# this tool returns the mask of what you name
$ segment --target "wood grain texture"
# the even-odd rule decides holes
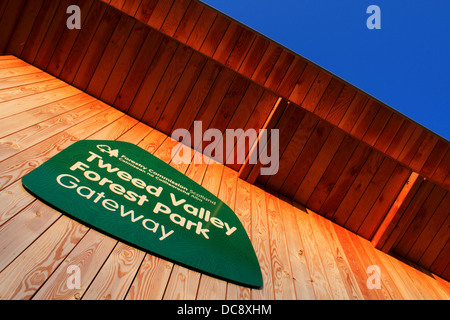
[[[49,89],[3,102],[18,101],[20,108],[0,108],[5,116],[1,119],[0,136],[10,145],[23,143],[15,152],[0,150],[0,202],[4,210],[0,214],[1,269],[0,274],[0,296],[5,299],[296,299],[444,299],[449,297],[448,282],[415,265],[374,249],[369,241],[341,227],[286,197],[251,184],[237,177],[237,171],[217,163],[178,165],[172,162],[171,151],[178,144],[167,135],[67,85],[55,98],[55,89]],[[79,139],[116,139],[137,144],[198,182],[233,207],[252,241],[263,271],[264,285],[262,289],[249,289],[204,275],[127,246],[81,225],[37,201],[22,188],[20,179],[38,165]],[[320,207],[335,208],[334,216],[361,233],[371,232],[382,216],[374,213],[374,208],[385,208],[386,213],[412,171],[390,158],[382,158],[376,149],[368,150],[336,127],[320,129],[322,121],[313,114],[297,113],[299,107],[284,109],[273,125],[283,125],[283,135],[291,136],[299,129],[298,138],[303,141],[304,151],[313,149],[317,156],[309,158],[306,153],[296,151],[285,142],[283,150],[291,150],[314,170],[308,171],[298,185],[309,195],[307,199]],[[392,247],[432,271],[446,276],[448,259],[448,191],[431,182],[426,182],[415,200],[406,208],[413,219],[399,220],[399,237]],[[231,72],[211,63],[207,63],[191,75],[199,78],[184,102],[194,101],[202,94],[209,103],[196,109],[202,118],[211,122],[224,114],[212,112],[212,106],[220,107],[224,100],[215,94],[229,90],[235,80]],[[424,137],[420,142],[404,142],[410,147],[402,154],[437,177],[443,177],[448,149],[425,134],[417,133],[416,137]],[[276,95],[267,95],[252,84],[241,91],[236,110],[257,109],[263,105],[274,107]],[[26,65],[4,69],[20,71],[5,74],[8,81],[2,90],[10,90],[11,96],[21,87],[30,88],[39,83],[32,75],[40,72],[27,72]],[[382,288],[377,291],[367,289],[368,265],[379,265],[382,271]],[[67,289],[67,268],[71,265],[78,265],[82,273],[81,289]],[[310,124],[309,128],[315,135],[304,135],[306,128],[293,127],[287,120],[293,116]],[[372,128],[368,125],[364,134],[380,138]],[[392,119],[380,115],[376,126]],[[431,150],[438,152],[436,157],[423,157]],[[191,150],[192,158],[203,156],[197,151]],[[5,56],[0,61],[10,61],[16,58]],[[259,97],[258,102],[250,103],[250,97]],[[213,90],[205,93],[200,89],[205,86]],[[62,121],[66,115],[71,115],[70,121]],[[347,210],[352,210],[352,215],[346,216]],[[357,198],[349,198],[353,191]]]
[[[233,20],[201,2],[188,0],[166,1],[151,0],[105,1],[81,0],[77,2],[86,16],[82,21],[82,30],[70,30],[64,27],[69,0],[51,1],[47,0],[31,1],[24,0],[16,2],[6,1],[2,10],[12,14],[2,16],[0,23],[5,31],[0,40],[0,47],[5,53],[14,54],[64,80],[168,134],[179,125],[179,114],[188,114],[181,123],[183,128],[189,128],[197,117],[210,124],[210,114],[205,119],[204,108],[192,110],[190,104],[182,104],[195,81],[197,75],[188,71],[196,67],[196,59],[190,59],[185,65],[174,51],[192,50],[209,63],[214,63],[248,79],[261,90],[289,100],[372,147],[389,155],[411,169],[419,172],[448,189],[450,182],[448,176],[448,161],[438,163],[445,150],[442,145],[448,146],[448,142],[411,121],[399,113],[297,54],[290,51],[242,24]],[[232,123],[243,129],[252,117],[235,117],[239,122]],[[295,184],[286,195],[293,197],[299,185]],[[232,107],[229,113],[241,114],[241,109]],[[20,62],[9,61],[5,66],[11,63],[19,68]],[[440,175],[432,174],[436,170],[445,172]],[[230,90],[225,96],[233,95],[234,90]],[[182,82],[179,74],[185,75]],[[230,116],[223,121],[229,122]],[[206,102],[205,97],[199,103]]]

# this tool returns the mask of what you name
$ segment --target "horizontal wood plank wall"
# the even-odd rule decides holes
[[[244,299],[450,299],[450,287],[447,281],[412,264],[397,259],[372,247],[370,242],[278,194],[266,191],[239,178],[236,171],[219,164],[174,164],[171,160],[171,150],[177,144],[165,134],[84,93],[66,86],[67,96],[53,94],[54,89],[41,86],[50,80],[38,71],[31,78],[21,66],[16,66],[17,72],[0,77],[0,109],[2,113],[0,131],[0,203],[2,208],[0,218],[0,299]],[[37,166],[79,139],[110,139],[132,142],[147,150],[208,189],[232,207],[243,224],[254,246],[263,271],[264,286],[262,290],[245,288],[195,272],[136,249],[70,219],[37,200],[22,188],[20,179]],[[67,268],[71,265],[79,265],[82,275],[80,288],[68,289],[67,284]],[[367,285],[368,274],[367,268],[371,265],[379,266],[381,273],[381,289],[369,289]],[[437,203],[439,218],[448,205],[449,197],[434,189],[429,192]],[[25,107],[4,113],[12,102]],[[0,62],[13,63],[17,59],[11,56],[1,57]],[[431,265],[439,261],[430,254],[425,258]],[[415,235],[407,231],[404,238],[413,241]],[[192,150],[191,157],[202,156],[196,151]],[[22,94],[21,88],[26,88],[27,96]],[[411,255],[416,250],[413,245]]]
[[[202,134],[209,128],[216,128],[223,132],[227,129],[260,129],[269,121],[280,96],[291,101],[273,127],[280,130],[280,171],[272,176],[259,175],[260,164],[242,169],[240,164],[226,164],[232,169],[246,173],[248,182],[256,182],[284,195],[368,239],[373,237],[413,169],[448,191],[450,184],[450,144],[309,62],[199,2],[194,0],[159,1],[155,0],[133,0],[113,1],[77,0],[83,15],[81,30],[68,30],[65,25],[67,16],[65,11],[71,0],[2,1],[0,21],[0,51],[19,56],[22,60],[3,64],[0,74],[29,76],[30,86],[22,88],[22,95],[52,87],[56,97],[66,90],[62,87],[68,83],[168,135],[176,129],[185,128],[193,138],[195,120],[202,120]],[[242,136],[232,137],[233,151],[226,153],[227,137],[213,143],[219,146],[214,156],[230,160],[236,155],[238,142],[246,138]],[[48,78],[37,67],[66,82],[53,80],[33,86],[33,74]],[[185,140],[189,146],[204,151],[207,143],[198,144]],[[426,232],[438,234],[441,226],[435,226]],[[251,148],[250,142],[243,151],[245,159]],[[28,103],[17,107],[26,110]],[[23,60],[35,66],[25,65]]]

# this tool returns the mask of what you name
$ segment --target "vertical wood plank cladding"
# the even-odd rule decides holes
[[[310,113],[306,113],[302,120],[299,124],[294,134],[282,154],[280,152],[279,168],[278,172],[274,175],[269,178],[267,184],[270,188],[276,191],[280,190],[283,183],[288,175],[290,170],[295,163],[296,159],[300,154],[303,148],[307,142],[309,137],[315,128],[318,122],[318,119]]]
[[[364,193],[353,210],[351,214],[346,221],[340,221],[336,216],[336,222],[341,225],[354,232],[358,230],[368,213],[371,209],[376,200],[378,199],[379,195],[391,176],[395,169],[396,165],[395,161],[389,158],[385,158],[367,187],[364,192]]]
[[[208,112],[203,115],[208,115],[202,119],[207,121],[202,123],[204,127],[206,125],[210,128],[218,129],[222,132],[224,132],[231,116],[239,105],[244,96],[249,84],[249,81],[243,77],[238,75],[239,76],[234,77],[226,94],[215,111],[209,108]],[[203,142],[202,150],[211,150],[211,147],[216,147],[219,143],[226,143],[225,137],[219,141]],[[225,156],[224,151],[219,148],[214,156],[207,154],[207,155],[219,161]]]
[[[342,224],[345,223],[352,213],[355,207],[358,203],[370,182],[374,177],[384,158],[382,154],[376,150],[372,150],[360,172],[358,174],[346,193],[341,200],[341,201],[333,211],[325,215],[332,220]]]
[[[414,131],[414,127],[411,121],[405,120],[402,124],[400,128],[392,141],[386,151],[387,154],[396,159],[398,158],[408,140]]]
[[[169,100],[165,106],[156,125],[157,129],[167,134],[171,134],[172,126],[182,109],[186,106],[186,102],[204,67],[207,59],[202,55],[194,51],[191,58],[173,92]]]
[[[296,103],[296,104],[301,105],[313,83],[315,79],[319,73],[319,69],[312,64],[308,63],[305,69],[296,83],[293,90],[289,96],[289,99]]]
[[[8,4],[8,1],[2,1],[0,4],[0,19],[2,18]]]
[[[422,257],[426,257],[427,252],[432,248],[431,245],[434,240],[434,238],[438,236],[439,230],[444,226],[449,226],[448,222],[446,225],[445,221],[449,216],[448,208],[450,207],[450,192],[447,191],[446,194],[439,204],[439,205],[426,225],[423,226],[420,234],[414,243],[410,248],[407,255],[408,259],[421,265],[424,264],[420,261]],[[448,241],[448,235],[447,238]]]
[[[447,214],[444,223],[440,227],[438,231],[429,244],[426,251],[422,255],[419,260],[418,263],[428,269],[430,269],[433,264],[446,244],[448,243],[449,237],[448,233],[448,229],[450,225],[450,215]]]
[[[218,15],[215,11],[207,7],[203,7],[203,9],[198,20],[196,24],[185,43],[191,47],[196,50],[200,50],[204,41],[208,34],[215,20]]]
[[[227,126],[227,129],[236,129],[245,124],[244,129],[251,128],[257,129],[262,128],[263,123],[266,118],[267,120],[267,113],[263,110],[270,109],[273,105],[266,99],[261,99],[265,90],[253,82],[249,82],[247,90],[235,112],[233,113]],[[266,115],[265,119],[262,115]]]
[[[150,66],[158,52],[158,59],[161,54],[159,50],[161,46],[166,47],[167,45],[167,40],[163,42],[164,36],[156,31],[150,30],[128,74],[125,79],[123,84],[118,93],[114,92],[109,93],[110,99],[114,99],[113,105],[120,110],[124,111],[128,111],[137,93],[143,84],[144,79],[146,79],[146,75]]]
[[[303,59],[291,53],[253,31],[210,8],[195,1],[182,0],[174,1],[143,0],[145,1],[120,1],[109,3],[133,15],[138,19],[200,51],[250,78],[299,104],[311,110],[332,123],[350,132],[370,145],[374,145],[382,151],[388,150],[388,144],[392,145],[391,150],[398,155],[405,145],[390,142],[401,140],[405,128],[399,128],[403,122],[396,113],[392,113],[388,108],[382,107],[362,93],[334,78],[328,86],[328,78],[323,82],[320,78],[324,72],[317,69]],[[427,153],[421,153],[418,160],[413,162],[414,165],[423,165],[427,157]],[[395,138],[396,132],[401,134]]]
[[[44,284],[39,289],[32,299],[37,300],[70,300],[79,299],[96,275],[101,266],[113,249],[116,242],[114,239],[105,236],[94,230],[90,229]],[[80,289],[71,290],[65,285],[67,277],[67,268],[71,265],[76,265],[80,267],[80,271],[84,275],[81,279],[81,284]]]
[[[176,39],[186,44],[188,38],[198,21],[201,14],[203,10],[203,6],[199,2],[195,1],[191,1],[183,17],[180,22],[176,31],[173,36]]]
[[[367,267],[365,265],[361,260],[358,250],[356,249],[351,236],[349,233],[345,232],[345,229],[337,225],[333,225],[336,237],[342,245],[345,256],[347,257],[348,263],[355,276],[355,279],[361,292],[366,300],[378,300],[379,298],[376,292],[373,290],[368,289],[366,284],[367,278],[362,276],[363,272],[365,272]]]
[[[270,41],[264,37],[259,35],[253,36],[247,36],[254,39],[250,48],[238,70],[242,74],[248,77],[248,78],[252,78],[252,76],[260,62],[269,45]]]
[[[207,56],[212,57],[215,53],[219,44],[222,40],[229,27],[231,23],[229,19],[221,15],[217,15],[214,20],[199,50]]]
[[[226,65],[231,53],[234,49],[238,56],[240,52],[240,46],[237,46],[237,43],[244,29],[241,25],[233,21],[228,24],[228,25],[222,37],[220,37],[220,33],[216,35],[214,39],[220,39],[220,43],[217,43],[215,51],[213,53],[212,58],[217,61]],[[216,28],[211,28],[208,36],[215,34],[218,25],[217,21],[225,26],[220,19],[216,19],[215,23],[212,25]],[[232,64],[235,67],[237,58],[234,58],[228,66]],[[248,45],[248,42],[242,41],[243,43]],[[245,55],[245,51],[240,54]],[[209,36],[207,39],[211,39]],[[243,45],[241,42],[241,46]]]
[[[246,134],[240,135],[238,133],[239,127],[243,124],[246,125],[242,128],[246,133],[249,128],[258,131],[258,129],[263,127],[264,123],[273,107],[273,103],[267,100],[262,98],[263,93],[263,89],[254,83],[250,82],[249,86],[237,108],[224,130],[229,130],[236,133],[236,138],[231,141],[226,140],[224,147],[224,152],[226,163],[232,168],[239,171],[242,162],[238,162],[238,152],[241,152],[239,147],[242,142],[245,144],[243,156],[245,157],[248,153],[252,145],[255,141],[250,141],[252,138],[245,138]],[[233,150],[226,150],[228,144],[233,145]],[[226,151],[230,151],[230,153],[226,155]]]
[[[385,153],[387,149],[391,143],[404,121],[404,119],[398,114],[394,112],[393,112],[388,122],[383,130],[377,139],[374,145],[374,147],[384,153]]]
[[[404,163],[408,163],[408,165],[416,153],[418,149],[424,140],[427,134],[427,133],[424,129],[416,126],[413,132],[409,138],[402,151],[399,155],[398,160]]]
[[[136,14],[137,10],[138,9],[141,2],[141,0],[125,0],[125,1],[121,9],[124,12],[131,16],[133,16]]]
[[[287,146],[291,140],[299,125],[304,117],[306,113],[293,104],[289,104],[284,111],[274,129],[279,129],[279,154],[281,158]],[[274,177],[269,175],[263,176],[257,174],[258,178],[257,179],[259,183],[266,185],[269,178]],[[254,169],[259,169],[257,164]]]
[[[52,226],[53,232],[46,232],[40,237],[2,272],[2,276],[11,279],[3,290],[2,295],[3,299],[16,300],[29,300],[36,291],[47,279],[48,275],[52,273],[63,260],[66,255],[72,250],[75,245],[84,235],[88,229],[84,226],[66,217],[61,217]]]
[[[35,20],[38,14],[43,3],[43,0],[39,0],[35,1],[29,1],[25,3],[22,12],[18,18],[18,22],[16,27],[12,32],[11,37],[7,45],[6,51],[11,54],[15,56],[20,56],[24,45],[32,29]],[[4,1],[5,5],[8,1]],[[7,14],[11,14],[8,11]]]
[[[225,63],[228,66],[235,70],[239,68],[243,63],[244,59],[245,59],[248,52],[255,40],[255,34],[244,28],[240,30],[242,28],[238,28],[239,37],[235,45],[230,48],[232,49],[224,50],[225,52],[230,51],[230,53]],[[217,53],[221,46],[220,44],[216,51]],[[232,27],[230,26],[228,30]]]
[[[362,139],[367,131],[372,122],[380,107],[380,105],[374,101],[370,100],[365,106],[353,127],[350,133],[354,136],[359,139]]]
[[[394,202],[401,189],[407,180],[411,172],[409,169],[401,165],[397,165],[387,184],[385,186],[365,218],[365,219],[358,230],[357,233],[367,239],[371,239]]]
[[[192,55],[193,50],[191,48],[183,46],[178,46],[175,53],[157,87],[154,94],[142,116],[142,121],[150,126],[155,127],[163,110],[173,91],[183,72],[185,67]],[[149,75],[156,78],[156,74],[151,74]]]
[[[214,278],[210,276],[202,275],[200,281],[198,289],[196,298],[200,300],[207,299],[225,299],[227,295],[227,282]],[[218,192],[218,197],[231,208],[229,209],[235,210],[236,195],[237,179],[237,172],[227,167],[223,167],[223,172],[221,175],[220,186]]]
[[[372,146],[388,154],[419,173],[423,169],[428,178],[434,179],[434,174],[444,186],[450,185],[450,179],[443,172],[446,168],[439,169],[439,162],[446,151],[439,138],[377,102],[363,93],[250,29],[232,20],[198,1],[188,0],[167,1],[157,0],[126,0],[104,1],[82,0],[76,1],[86,15],[82,20],[82,30],[69,30],[64,27],[66,16],[65,10],[70,0],[53,1],[41,0],[32,2],[22,1],[15,2],[5,1],[2,7],[2,13],[7,11],[7,7],[15,8],[16,16],[7,19],[3,13],[0,20],[11,33],[6,36],[6,50],[20,54],[25,59],[100,98],[124,111],[131,110],[131,114],[142,120],[145,114],[144,110],[157,110],[156,119],[151,118],[151,124],[156,126],[161,116],[163,123],[168,115],[164,113],[166,103],[173,100],[164,96],[158,102],[154,95],[160,93],[160,81],[166,77],[155,79],[148,94],[144,95],[138,86],[142,84],[151,85],[142,76],[149,64],[155,66],[153,58],[141,62],[144,67],[140,70],[136,67],[128,72],[125,67],[130,68],[130,59],[125,64],[123,50],[130,51],[130,57],[136,58],[135,53],[143,48],[140,37],[134,41],[126,37],[135,33],[129,24],[133,18],[167,35],[181,41],[180,46],[187,45],[214,59],[280,95],[289,99]],[[168,130],[178,120],[171,120],[164,125],[164,130]],[[170,85],[165,93],[170,92],[177,85],[167,80]],[[117,21],[109,20],[114,11]],[[121,11],[132,16],[122,16]],[[178,100],[185,101],[185,95]]]
[[[187,9],[192,1],[190,0],[178,0],[174,1],[160,29],[161,31],[170,36],[173,37]]]
[[[64,30],[59,40],[55,38],[55,39],[50,41],[58,41],[54,51],[50,50],[46,50],[46,58],[45,58],[48,62],[46,71],[59,78],[61,72],[73,46],[81,30],[74,29],[70,30],[64,27],[63,30]],[[77,4],[80,8],[81,12],[84,12],[87,16],[90,11],[91,7],[93,3],[93,0],[80,0]],[[87,19],[82,19],[82,29],[84,26]],[[54,45],[52,43],[49,48]]]
[[[252,239],[251,228],[251,219],[252,215],[251,204],[251,185],[243,180],[237,178],[236,184],[235,207],[234,209],[236,214],[243,226],[250,240]],[[249,300],[251,297],[251,288],[246,288],[229,283],[227,289],[227,293],[226,300]]]
[[[410,176],[392,205],[380,226],[376,231],[374,235],[371,240],[372,243],[375,248],[388,252],[391,249],[384,247],[386,240],[390,235],[403,215],[406,209],[418,190],[423,180],[423,177],[413,171]]]
[[[380,108],[377,113],[375,117],[367,130],[364,135],[362,139],[365,142],[373,146],[377,140],[381,133],[385,127],[388,121],[392,115],[392,111],[389,110],[385,108]]]
[[[172,6],[174,2],[174,0],[159,0],[152,13],[152,14],[147,22],[148,24],[156,29],[160,30]]]
[[[20,14],[25,4],[25,0],[21,0],[17,1],[6,1],[8,2],[5,9],[3,14],[0,20],[0,30],[2,30],[3,35],[0,39],[0,54],[4,54],[8,44],[17,22],[19,20]]]
[[[295,202],[302,203],[306,203],[309,198],[314,190],[338,149],[343,140],[345,135],[342,131],[335,127],[334,127],[328,136],[328,137],[315,159],[297,190],[293,198]]]
[[[268,226],[270,237],[271,258],[272,266],[272,275],[274,291],[274,298],[278,300],[293,300],[297,299],[295,291],[293,277],[289,255],[286,236],[285,237],[286,231],[283,224],[281,212],[281,204],[279,198],[275,195],[266,192],[267,215],[268,219]]]
[[[103,101],[111,105],[113,105],[118,94],[124,83],[127,78],[128,74],[139,54],[141,49],[144,49],[143,44],[149,32],[143,23],[136,22],[129,36],[126,40],[126,42],[108,78],[104,80],[106,82],[101,92],[100,97]]]
[[[85,91],[89,83],[93,76],[108,43],[115,43],[112,41],[120,41],[117,39],[110,40],[122,14],[121,12],[109,6],[105,11],[105,12],[94,36],[91,41],[87,50],[73,80],[73,85]],[[110,47],[108,52],[110,59],[114,59],[114,50]],[[120,27],[125,28],[121,24]]]
[[[280,190],[281,193],[291,198],[294,196],[304,178],[327,138],[332,129],[332,126],[323,120],[320,120],[309,137],[308,141],[300,154],[297,158]]]
[[[88,49],[94,35],[98,27],[101,21],[101,19],[106,10],[107,5],[99,1],[94,1],[85,21],[82,29],[81,29],[61,71],[60,78],[66,82],[71,83],[75,77],[78,70],[83,61],[84,55]]]
[[[293,90],[298,80],[306,68],[307,64],[304,60],[297,56],[294,56],[293,62],[291,64],[286,73],[282,79],[279,83],[277,83],[278,86],[276,90],[279,94],[285,97],[289,97]]]
[[[135,17],[139,20],[145,23],[147,23],[147,22],[152,14],[158,2],[158,0],[142,0],[135,14]]]
[[[201,137],[195,137],[194,130],[194,120],[202,121],[202,130],[203,128],[202,137],[204,132],[210,125],[211,121],[226,95],[233,81],[236,76],[231,70],[226,68],[222,68],[216,78],[213,85],[209,91],[206,97],[194,117],[189,118],[193,120],[188,123],[189,127],[190,134],[193,140],[196,139],[201,140]],[[202,145],[193,145],[194,148],[202,147]]]
[[[328,85],[331,80],[331,76],[326,72],[320,71],[315,79],[313,84],[307,94],[301,105],[304,108],[310,111],[314,111],[314,110],[322,97]]]
[[[359,143],[355,139],[347,135],[343,140],[333,158],[331,162],[334,166],[329,166],[322,176],[320,181],[311,195],[307,202],[307,206],[316,212],[319,212],[320,208],[325,200],[327,196],[334,186],[342,171],[348,161]]]
[[[423,141],[417,150],[417,151],[409,163],[409,167],[414,170],[418,171],[422,171],[421,170],[424,164],[430,156],[434,148],[437,143],[439,138],[437,137],[433,134],[429,132],[428,131]]]
[[[339,120],[338,126],[346,132],[350,132],[368,101],[370,99],[363,94],[359,92],[357,92],[354,98],[348,108],[345,112],[341,120]],[[331,110],[328,117],[334,112]]]
[[[316,230],[315,235],[315,239],[318,247],[318,251],[322,261],[324,265],[328,265],[325,270],[329,285],[334,299],[342,300],[343,299],[350,299],[349,294],[346,287],[344,283],[347,279],[342,277],[336,260],[334,257],[335,253],[334,252],[335,248],[332,248],[325,234],[325,231],[322,225],[322,219],[316,214],[312,212],[308,212],[308,216],[311,224]]]
[[[395,248],[398,243],[402,237],[413,220],[418,211],[422,206],[425,201],[429,195],[433,186],[430,182],[424,180],[421,184],[419,188],[405,210],[401,218],[392,232],[388,236],[383,246],[382,250],[387,252],[390,248]]]
[[[297,299],[308,300],[312,300],[316,298],[313,288],[314,284],[310,276],[306,255],[310,253],[305,252],[301,235],[304,232],[298,229],[296,218],[293,207],[285,197],[280,197],[280,207],[282,214],[280,215],[283,221],[287,245],[287,249],[289,250],[290,261],[292,270],[293,280]]]
[[[141,119],[154,93],[158,86],[159,82],[171,60],[178,46],[179,45],[168,38],[163,38],[160,46],[150,65],[140,86],[139,86],[135,97],[127,112],[137,119]],[[141,66],[137,66],[138,69]]]
[[[429,225],[428,223],[446,194],[446,190],[441,187],[437,185],[434,185],[432,190],[415,216],[414,219],[409,226],[407,231],[404,234],[394,249],[396,253],[400,254],[403,257],[409,258],[409,253],[414,244],[419,236],[422,232],[425,226]]]
[[[312,107],[315,114],[322,118],[326,118],[332,107],[340,95],[343,89],[344,85],[340,82],[333,78],[332,78],[322,96],[316,105]]]
[[[13,26],[6,42],[6,51],[17,54],[95,96],[168,134],[177,128],[189,128],[193,137],[193,121],[203,120],[203,134],[206,129],[262,128],[278,97],[284,96],[301,105],[283,114],[276,124],[280,131],[280,170],[276,175],[259,177],[259,165],[246,167],[246,176],[309,206],[319,213],[370,239],[388,211],[409,170],[402,165],[386,160],[369,147],[365,148],[349,139],[361,139],[365,146],[372,146],[446,188],[450,185],[450,150],[447,142],[320,69],[243,26],[194,1],[115,1],[108,3],[90,0],[78,0],[84,14],[82,30],[68,30],[65,26],[67,0],[53,1],[42,0],[33,2],[4,2],[1,11],[6,12],[8,6],[16,6],[17,17],[7,18],[1,14],[0,24]],[[435,220],[434,214],[440,208],[437,194],[431,193],[425,202],[429,211],[416,210],[418,217],[405,230],[396,246],[398,253],[411,256],[418,262],[424,255],[426,262],[442,272],[443,243],[439,248],[433,240],[433,262],[426,247],[416,244],[423,234],[431,234],[431,229],[422,227],[418,220],[437,225],[444,217]],[[139,22],[119,11],[126,6],[129,13],[146,21]],[[36,86],[23,86],[23,96],[30,90],[41,90]],[[229,166],[236,171],[242,169],[238,163]],[[222,154],[228,160],[225,147],[227,141],[223,140],[224,148]],[[250,145],[246,145],[245,154],[250,151]]]
[[[266,50],[254,72],[251,78],[258,83],[264,84],[267,80],[278,60],[283,52],[283,49],[273,43],[269,43],[269,45]]]
[[[264,190],[252,185],[251,188],[251,195],[252,203],[251,201],[252,212],[251,231],[252,235],[251,238],[260,266],[263,278],[263,282],[269,284],[264,286],[262,290],[252,289],[252,300],[269,299],[274,299],[273,277],[272,270],[270,250],[270,242],[268,226],[267,207]]]
[[[448,261],[448,257],[450,256],[450,243],[449,240],[441,251],[439,255],[434,262],[430,269],[431,272],[441,275],[447,279],[449,279],[450,277],[450,269]]]
[[[212,128],[218,129],[222,132],[226,132],[225,131],[231,118],[235,111],[241,103],[249,86],[250,82],[245,78],[241,76],[238,76],[234,78],[232,83],[226,95],[222,101],[213,118],[211,121],[210,126]],[[216,143],[216,141],[213,142]]]
[[[208,60],[205,66],[202,70],[197,81],[194,86],[177,118],[173,117],[170,119],[171,131],[181,128],[184,129],[190,129],[191,125],[196,118],[199,111],[204,101],[207,97],[217,78],[221,74],[222,68],[220,65],[211,60]]]
[[[315,231],[312,225],[311,225],[307,210],[303,207],[295,203],[294,202],[293,207],[295,220],[299,231],[300,241],[303,245],[298,253],[300,255],[305,256],[314,292],[315,298],[321,300],[333,299],[333,293],[327,278],[325,266],[320,257],[319,253],[318,245],[315,240]]]
[[[101,97],[101,94],[121,53],[125,49],[126,41],[130,38],[130,34],[136,22],[131,18],[125,15],[122,15],[114,31],[111,36],[110,40],[106,46],[102,56],[99,61],[86,87],[86,92],[97,97]],[[139,43],[135,43],[131,42],[131,47],[139,47]]]
[[[119,9],[121,9],[124,4],[126,0],[108,0],[104,2],[111,4],[110,5]]]
[[[358,174],[366,163],[369,156],[371,152],[371,150],[368,146],[363,144],[359,144],[355,151],[343,170],[341,175],[333,188],[327,198],[322,205],[319,212],[323,215],[328,218],[332,217],[341,203],[344,197],[347,193]]]
[[[432,179],[438,183],[444,183],[444,182],[448,176],[450,171],[450,148],[448,148],[446,153],[444,157],[442,159],[440,163],[432,176]]]
[[[279,98],[274,95],[272,97],[267,97],[267,95],[263,95],[260,102],[266,104],[267,98],[269,99],[268,104],[273,106],[268,113],[269,114],[264,122],[261,130],[266,130],[269,132],[273,129],[275,129],[277,124],[287,108],[288,102],[284,99]],[[244,179],[247,179],[250,183],[254,183],[260,176],[260,169],[262,166],[261,162],[257,162],[257,163],[253,165],[249,165],[251,157],[255,153],[259,156],[263,150],[262,148],[258,147],[256,143],[251,147],[249,154],[248,154],[244,164],[239,168],[239,176]],[[267,142],[264,147],[265,150],[268,144],[271,143],[272,135],[270,135]],[[259,142],[262,134],[260,130],[260,132],[257,139]],[[262,117],[261,120],[265,120]]]
[[[292,53],[285,49],[283,49],[276,63],[267,78],[264,84],[266,87],[274,91],[276,91],[278,87],[288,70],[290,66],[293,62],[295,57]],[[254,75],[259,77],[259,72]]]
[[[432,177],[446,153],[449,150],[450,146],[448,143],[441,139],[440,138],[437,142],[430,155],[422,167],[420,171],[422,173],[426,176],[428,177]]]
[[[173,144],[168,136],[137,121],[73,88],[71,95],[62,100],[48,99],[54,90],[44,92],[49,104],[36,105],[36,101],[46,101],[41,92],[18,99],[26,112],[11,108],[9,118],[23,127],[0,126],[0,137],[5,128],[10,131],[7,140],[16,139],[26,132],[27,147],[2,161],[0,198],[7,204],[0,216],[0,241],[8,244],[8,252],[4,251],[6,266],[0,276],[8,281],[0,286],[1,297],[65,298],[70,300],[86,293],[85,298],[172,298],[283,299],[331,299],[448,298],[448,283],[427,271],[416,272],[413,265],[401,262],[391,256],[372,248],[370,243],[297,204],[293,207],[290,201],[240,180],[235,180],[238,173],[219,165],[194,165],[182,168],[187,175],[215,192],[228,203],[235,204],[235,210],[250,234],[264,271],[264,290],[253,290],[217,280],[137,251],[136,255],[124,257],[125,266],[118,259],[125,248],[121,243],[114,252],[115,241],[86,229],[81,231],[62,216],[43,221],[33,220],[33,226],[39,226],[38,231],[17,232],[29,218],[40,219],[35,213],[39,206],[20,186],[20,178],[38,164],[79,139],[94,138],[118,139],[138,143],[168,163]],[[406,248],[408,257],[448,277],[448,260],[449,192],[430,182],[425,182],[421,199],[415,199],[407,209],[418,217],[398,227],[401,232],[396,248]],[[371,217],[371,211],[389,202],[390,192],[395,193],[394,183],[400,182],[391,172],[401,172],[396,161],[369,147],[370,154],[363,158],[364,148],[356,145],[353,154],[339,172],[334,187],[321,208],[344,201],[351,192],[363,195],[352,200],[346,208],[353,212],[357,205],[363,210],[362,225]],[[284,101],[280,106],[281,113],[268,128],[279,126],[292,136],[308,113],[294,105],[286,107],[287,101],[272,92],[263,90],[250,81],[247,90],[243,91],[235,112],[252,109],[261,114],[277,101]],[[311,169],[302,181],[310,179],[314,189],[324,175],[331,181],[330,163],[340,157],[346,133],[327,123],[331,128],[311,165]],[[191,74],[199,75],[184,104],[198,100],[202,104],[214,85],[223,85],[226,81],[216,82],[218,74],[224,67],[195,52],[206,64]],[[6,97],[25,94],[30,87],[43,88],[48,80],[35,82],[34,76],[25,70],[22,74],[9,75],[2,90]],[[66,266],[81,260],[85,263],[82,290],[66,290]],[[383,289],[374,291],[367,288],[367,265],[380,265]],[[307,162],[306,152],[315,146],[319,127],[324,120],[319,121],[300,155]],[[256,121],[246,113],[242,118],[231,118],[226,127],[233,127],[232,122],[247,122],[248,127],[271,116],[262,116]],[[214,101],[215,108],[207,111],[211,121],[219,115],[216,109],[225,103],[223,97]],[[69,115],[81,115],[76,124],[64,123],[48,126]],[[446,157],[447,149],[443,149],[440,156],[432,161],[431,170]],[[184,77],[192,71],[185,68],[175,90],[181,90]],[[360,165],[364,158],[368,158],[357,175],[352,178],[352,169]],[[36,270],[45,271],[37,281],[30,282]],[[237,79],[229,72],[227,91]],[[195,111],[194,120],[200,106],[192,106],[186,113]],[[31,134],[42,127],[44,135]],[[5,65],[10,65],[12,58],[4,57]],[[423,144],[418,147],[413,159],[420,152]],[[346,197],[338,201],[346,190]],[[17,86],[22,87],[25,93],[21,93]],[[119,271],[127,272],[123,278]]]
[[[361,103],[361,96],[357,95],[357,91],[352,87],[348,85],[344,85],[337,99],[334,104],[324,108],[328,112],[325,119],[335,125],[340,127],[340,123],[349,110],[355,111],[355,109],[357,110]],[[318,113],[320,109],[314,112]],[[354,113],[350,113],[351,116]]]

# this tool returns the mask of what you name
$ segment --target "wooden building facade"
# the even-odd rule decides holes
[[[0,8],[0,299],[450,299],[450,232],[450,146],[449,142],[304,58],[196,0],[1,0]],[[263,289],[248,289],[187,269],[126,245],[74,221],[45,205],[26,192],[21,185],[21,177],[74,142],[82,139],[107,139],[131,142],[144,148],[203,186],[228,204],[240,218],[253,244],[263,273]],[[194,121],[202,121],[203,129],[279,129],[279,169],[274,175],[260,175],[261,163],[248,162],[260,137],[245,147],[245,163],[176,164],[171,161],[171,150],[178,143],[169,137],[176,128],[194,131]],[[67,266],[77,264],[83,273],[81,289],[67,288]],[[67,29],[67,6],[77,4],[82,12],[81,29]],[[370,288],[368,267],[379,266],[381,288]],[[205,144],[191,145],[192,159],[202,154]]]

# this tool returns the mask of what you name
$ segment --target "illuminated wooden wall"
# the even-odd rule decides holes
[[[9,0],[0,3],[0,53],[14,55],[169,136],[177,127],[192,131],[194,121],[202,120],[204,132],[207,128],[228,129],[280,129],[280,170],[273,176],[259,175],[260,164],[228,164],[241,178],[286,196],[371,241],[377,235],[374,242],[379,248],[408,258],[445,277],[449,277],[449,221],[450,151],[448,142],[309,61],[196,0],[126,0],[108,1],[78,0],[82,15],[82,30],[66,29],[66,8],[75,1],[61,0]],[[421,177],[413,189],[408,187],[415,172]],[[252,150],[248,145],[246,155]]]

